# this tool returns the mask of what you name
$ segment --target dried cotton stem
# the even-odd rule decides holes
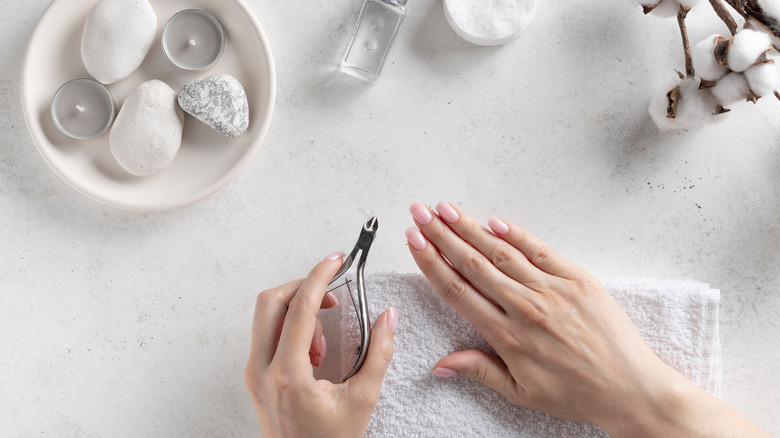
[[[728,28],[732,36],[736,35],[737,31],[737,23],[731,15],[726,9],[724,5],[721,0],[709,0],[715,12]]]
[[[685,58],[686,77],[691,78],[695,77],[695,71],[693,66],[692,57],[686,24],[685,23],[685,17],[688,11],[684,8],[681,8],[677,15],[677,19],[680,30],[682,41]]]

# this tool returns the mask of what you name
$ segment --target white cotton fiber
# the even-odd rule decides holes
[[[722,117],[715,115],[718,110],[718,103],[711,93],[709,89],[699,89],[699,81],[694,79],[685,79],[680,86],[680,97],[676,109],[676,117],[684,127],[693,127],[722,120]]]
[[[687,79],[668,83],[655,94],[648,109],[652,119],[661,131],[677,130],[715,123],[724,120],[725,114],[716,114],[719,110],[717,102],[710,91],[706,89],[699,90],[699,81],[694,79]],[[680,90],[679,98],[676,105],[675,119],[667,117],[668,100],[667,95],[669,91],[679,86]]]
[[[743,74],[734,72],[732,72],[720,79],[715,86],[710,89],[713,95],[720,104],[724,106],[730,105],[736,102],[746,99],[750,92],[748,83]]]
[[[722,37],[718,34],[714,34],[693,46],[691,50],[693,65],[696,72],[703,80],[713,81],[719,79],[728,72],[728,68],[719,64],[715,58],[714,54],[714,50],[716,39]]]
[[[667,18],[676,16],[680,10],[680,4],[675,0],[662,0],[662,2],[651,11],[649,14],[664,18]]]
[[[758,0],[758,3],[762,10],[765,16],[774,20],[780,21],[780,0]]]
[[[691,9],[700,3],[701,3],[702,0],[677,0],[680,6],[687,7],[685,8]]]
[[[535,0],[444,0],[444,7],[445,15],[449,23],[458,35],[470,42],[478,45],[489,46],[504,44],[516,38],[522,30],[526,28],[532,20],[535,8]]]
[[[765,33],[748,29],[744,29],[733,37],[728,49],[727,56],[728,67],[735,72],[743,72],[751,66],[755,64],[761,54],[770,49],[770,37]]]
[[[776,64],[772,63],[765,63],[750,67],[743,73],[750,89],[756,96],[761,97],[773,94],[780,84],[780,73]]]
[[[662,0],[637,0],[637,1],[641,6],[648,7],[654,7],[658,5],[661,1]]]

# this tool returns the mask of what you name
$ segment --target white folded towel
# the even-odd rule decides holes
[[[453,352],[471,348],[487,350],[489,346],[472,326],[441,298],[425,277],[419,274],[367,273],[366,278],[368,299],[372,320],[391,305],[397,306],[400,320],[395,342],[395,355],[385,378],[379,402],[370,423],[366,437],[608,437],[606,433],[596,426],[562,421],[537,412],[517,407],[489,388],[465,378],[445,379],[431,375],[432,368],[439,359]],[[647,343],[663,360],[705,390],[718,395],[720,388],[720,348],[718,328],[719,291],[710,289],[708,285],[689,281],[626,279],[605,281],[604,285],[635,322]],[[341,316],[341,369],[342,377],[351,369],[358,332],[354,312],[348,298],[342,295]]]

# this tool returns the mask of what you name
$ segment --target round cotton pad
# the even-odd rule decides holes
[[[504,44],[516,38],[522,30],[526,28],[532,19],[535,7],[535,0],[444,0],[444,12],[449,23],[456,33],[468,41],[477,45],[492,46]]]

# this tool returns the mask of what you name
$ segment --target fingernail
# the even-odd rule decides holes
[[[328,292],[326,295],[334,304],[334,306],[338,306],[340,303],[337,297],[332,292]]]
[[[410,211],[414,219],[419,223],[423,225],[427,225],[431,222],[433,218],[430,209],[426,206],[419,202],[415,202],[410,206]]]
[[[323,363],[324,363],[324,359],[322,356],[318,355],[314,357],[315,366],[318,367],[322,367]]]
[[[343,259],[343,258],[345,254],[344,253],[339,251],[340,252],[335,252],[327,256],[324,260],[325,261],[334,261]]]
[[[453,369],[441,367],[439,367],[434,369],[432,373],[437,376],[440,377],[445,378],[449,378],[454,377],[459,375],[458,371],[457,371]]]
[[[427,245],[427,241],[420,231],[414,227],[410,227],[405,234],[410,245],[416,250],[421,251],[425,249]]]
[[[320,355],[323,359],[326,355],[327,349],[326,339],[324,335],[321,336],[320,345]]]
[[[489,219],[488,224],[493,231],[497,234],[507,234],[510,230],[508,225],[503,221],[494,217]]]
[[[441,202],[436,206],[436,210],[440,217],[449,223],[456,223],[459,219],[459,215],[455,209],[453,208],[451,204],[445,202]]]
[[[396,333],[398,320],[398,316],[396,307],[390,307],[388,310],[387,323],[388,329],[394,334]]]

